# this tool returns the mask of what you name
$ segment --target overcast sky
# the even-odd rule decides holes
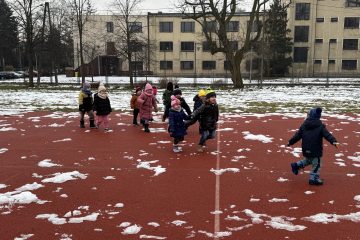
[[[142,13],[152,12],[156,12],[160,11],[165,12],[174,12],[178,11],[174,8],[175,2],[175,0],[143,0],[139,8]],[[105,0],[97,1],[93,0],[93,3],[95,6],[100,12],[110,10],[115,10],[111,8],[111,4],[114,0]]]

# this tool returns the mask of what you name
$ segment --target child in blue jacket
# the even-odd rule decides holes
[[[319,174],[321,166],[321,158],[323,154],[323,138],[325,138],[328,142],[337,147],[338,143],[334,136],[327,130],[325,126],[320,119],[322,111],[322,109],[318,107],[310,110],[306,119],[294,136],[289,140],[288,145],[289,146],[293,145],[301,139],[302,141],[302,153],[305,158],[297,162],[291,163],[292,172],[297,176],[299,169],[302,169],[311,164],[312,165],[312,169],[310,173],[309,184],[312,185],[323,185],[323,180],[319,178]]]
[[[187,135],[186,128],[184,122],[185,119],[188,119],[188,117],[181,106],[180,98],[179,100],[176,96],[172,95],[171,98],[171,108],[169,111],[169,125],[168,130],[169,132],[171,137],[174,138],[173,143],[173,152],[177,153],[182,151],[182,149],[178,144],[182,141],[184,140],[184,136]]]

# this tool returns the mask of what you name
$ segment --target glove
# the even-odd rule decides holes
[[[84,112],[85,112],[84,105],[82,104],[80,105],[79,106],[79,111]]]

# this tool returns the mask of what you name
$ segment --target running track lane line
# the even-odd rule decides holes
[[[217,234],[219,231],[220,233],[220,213],[219,215],[220,207],[220,175],[218,174],[216,174],[215,191],[215,211],[214,218],[215,216],[214,223],[214,239],[216,240],[218,239]],[[220,127],[220,123],[218,124],[217,139],[217,152],[216,170],[219,170],[220,168],[220,135],[221,131],[219,131]]]

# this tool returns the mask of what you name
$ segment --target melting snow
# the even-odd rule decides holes
[[[225,172],[231,172],[235,173],[240,172],[240,169],[236,168],[232,168],[220,169],[216,170],[218,169],[212,169],[214,168],[210,169],[210,172],[212,172],[216,175],[221,175]]]
[[[40,167],[46,167],[48,168],[57,166],[61,166],[63,165],[52,163],[51,161],[53,160],[49,159],[45,159],[45,160],[39,162],[38,165]]]
[[[6,148],[0,148],[0,154],[4,153],[9,150]]]
[[[77,171],[72,171],[74,172],[59,173],[51,174],[55,176],[51,178],[49,178],[43,179],[42,182],[45,183],[51,183],[49,182],[56,183],[63,183],[67,181],[81,179],[85,179],[87,178],[87,174],[83,174]]]
[[[183,226],[181,225],[188,223],[186,221],[178,220],[174,220],[176,221],[172,221],[171,223],[177,226]]]
[[[245,135],[244,138],[244,139],[249,140],[255,140],[260,141],[264,143],[271,143],[273,138],[272,137],[268,137],[264,135],[261,134],[257,135],[252,134],[249,132],[247,131],[243,131],[245,132],[241,132]]]
[[[55,143],[59,142],[63,142],[72,141],[72,139],[70,138],[65,138],[65,139],[52,141]]]
[[[164,168],[160,165],[156,166],[157,167],[153,167],[149,164],[151,164],[159,162],[159,160],[149,161],[147,161],[141,162],[141,160],[137,160],[138,162],[137,168],[142,168],[153,171],[155,172],[154,176],[157,176],[161,174],[162,173],[166,172],[166,168]]]
[[[131,235],[139,233],[142,227],[135,224],[136,225],[130,226],[128,227],[123,230],[122,234],[125,235]]]

